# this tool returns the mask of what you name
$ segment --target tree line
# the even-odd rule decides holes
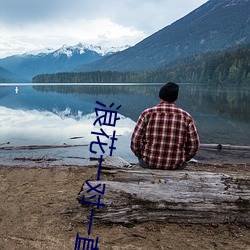
[[[139,72],[129,72],[107,71],[77,72],[67,72],[51,74],[42,74],[35,76],[31,81],[35,83],[159,83],[169,81],[181,82],[204,83],[233,84],[250,84],[250,44],[247,44],[227,49],[223,51],[205,53],[193,56],[186,59],[178,60],[169,64],[162,68],[156,70]]]

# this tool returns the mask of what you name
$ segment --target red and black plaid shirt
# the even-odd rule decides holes
[[[183,163],[191,159],[196,154],[199,147],[199,137],[193,118],[185,111],[179,108],[174,103],[162,102],[154,107],[146,109],[140,116],[135,127],[131,140],[131,148],[135,155],[143,160],[147,164],[152,167],[160,169],[174,169],[179,166],[183,165]]]

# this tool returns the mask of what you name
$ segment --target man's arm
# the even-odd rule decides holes
[[[187,137],[186,150],[185,148],[186,154],[186,160],[188,161],[192,159],[196,154],[199,148],[200,142],[199,137],[196,126],[195,125],[194,120],[192,119],[188,126]]]
[[[145,119],[143,114],[141,114],[137,122],[132,135],[131,140],[131,146],[130,144],[131,149],[135,155],[136,156],[139,158],[141,158],[141,154],[143,146],[143,141],[145,134],[146,128]]]

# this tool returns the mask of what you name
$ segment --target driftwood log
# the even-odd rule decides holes
[[[43,149],[58,148],[62,148],[77,147],[88,146],[88,144],[72,145],[68,144],[64,144],[62,145],[35,145],[19,146],[10,146],[0,147],[0,150],[28,150]]]
[[[244,151],[246,150],[250,151],[250,146],[241,146],[237,145],[223,144],[200,144],[200,148],[210,149],[223,150],[239,150]]]
[[[183,223],[228,223],[235,222],[243,224],[250,225],[250,178],[246,176],[241,176],[237,174],[227,174],[202,171],[192,171],[188,170],[176,171],[152,170],[143,170],[140,168],[124,164],[125,167],[120,166],[117,168],[113,165],[115,161],[111,164],[103,162],[99,181],[94,177],[88,181],[91,186],[94,187],[101,183],[106,185],[105,192],[101,197],[101,204],[105,204],[97,209],[97,205],[85,204],[85,201],[93,202],[97,202],[98,193],[93,190],[88,192],[89,186],[84,182],[80,191],[77,196],[77,200],[82,204],[81,208],[85,215],[89,215],[94,207],[94,212],[93,221],[103,223],[132,223],[149,221]],[[91,200],[86,198],[96,194],[97,196]],[[98,190],[102,190],[100,186]]]

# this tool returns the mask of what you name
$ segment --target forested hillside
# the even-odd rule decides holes
[[[250,0],[210,0],[187,15],[146,38],[134,46],[119,53],[116,53],[111,56],[103,58],[92,63],[83,65],[74,70],[79,72],[96,71],[109,71],[107,70],[124,72],[129,71],[139,71],[154,70],[164,66],[176,60],[189,57],[199,53],[204,53],[222,50],[241,44],[246,44],[250,42],[250,20],[249,15],[250,11]]]
[[[53,74],[45,74],[39,75],[33,78],[34,83],[80,83],[105,83],[103,82],[112,83],[116,82],[127,83],[137,82],[146,83],[151,83],[171,81],[182,82],[216,83],[225,84],[229,83],[232,84],[250,84],[250,44],[248,44],[228,49],[221,52],[217,52],[201,54],[196,55],[187,59],[179,60],[173,63],[169,64],[165,67],[154,71],[134,72],[119,72],[103,71],[83,72],[75,73],[69,72]]]
[[[184,60],[180,60],[152,73],[152,82],[162,81],[165,77],[165,79],[171,79],[178,82],[189,82],[212,83],[224,83],[239,84],[250,83],[250,44],[247,45],[236,47],[220,52],[213,53],[199,54],[190,58]]]

